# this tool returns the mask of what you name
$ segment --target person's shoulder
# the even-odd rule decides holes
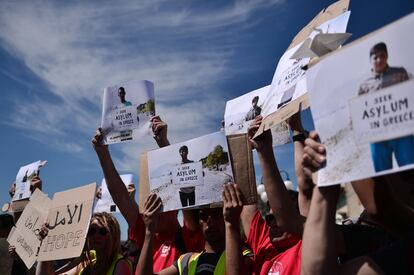
[[[388,70],[388,72],[393,73],[401,73],[406,72],[406,69],[403,67],[389,67]]]

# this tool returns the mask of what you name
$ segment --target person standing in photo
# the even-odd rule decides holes
[[[195,205],[195,186],[190,186],[188,187],[183,187],[179,189],[180,200],[183,208],[184,207],[194,205]],[[185,144],[179,148],[179,153],[181,157],[181,164],[192,163],[194,163],[194,161],[188,159],[188,148]]]
[[[388,50],[386,45],[383,41],[373,46],[370,50],[370,59],[372,75],[361,84],[359,90],[358,95],[362,95],[380,90],[398,83],[400,83],[409,79],[406,69],[402,67],[391,67],[388,63]],[[378,172],[393,168],[392,159],[393,152],[399,166],[402,166],[414,163],[414,136],[412,135],[405,136],[378,142],[370,143],[371,154],[374,165],[375,171]]]
[[[252,106],[250,110],[248,112],[245,117],[245,121],[249,121],[255,119],[259,114],[260,116],[262,108],[258,106],[259,96],[255,96],[252,100]]]

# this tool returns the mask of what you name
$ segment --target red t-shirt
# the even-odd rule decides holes
[[[172,228],[171,231],[161,234],[159,233],[155,234],[153,241],[153,271],[158,272],[172,265],[174,261],[178,259],[181,254],[179,250],[176,246],[177,234],[181,232],[182,240],[185,246],[186,252],[201,252],[204,248],[204,240],[201,229],[192,233],[185,225],[181,229],[177,228]],[[145,227],[141,215],[140,215],[134,228],[129,231],[129,238],[134,241],[140,247],[142,247],[145,235]]]
[[[269,227],[268,227],[258,211],[257,211],[252,221],[247,242],[253,250],[254,256],[254,271],[256,275],[261,275],[270,274],[275,275],[300,274],[301,252],[302,241],[298,240],[296,244],[285,250],[279,250],[275,247],[272,244],[269,237]]]

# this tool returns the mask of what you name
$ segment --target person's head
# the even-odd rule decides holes
[[[255,96],[252,100],[252,106],[255,107],[257,106],[259,98],[259,96]]]
[[[199,209],[199,220],[200,224],[204,237],[205,241],[209,242],[211,244],[219,244],[224,241],[225,237],[225,227],[223,215],[223,208],[208,208],[204,209]]]
[[[376,73],[383,73],[386,69],[388,65],[387,61],[388,59],[388,52],[386,44],[382,42],[380,42],[372,47],[370,50],[370,60],[372,68],[372,70]]]
[[[124,87],[120,87],[118,90],[118,95],[119,97],[121,102],[124,103],[125,101],[125,97],[126,93]]]
[[[188,152],[188,147],[185,145],[181,146],[179,149],[179,153],[183,161],[186,160],[187,160]]]
[[[95,250],[101,255],[98,256],[107,259],[111,263],[113,258],[119,253],[120,249],[120,227],[118,222],[114,216],[105,212],[93,214],[88,231],[87,240],[89,248]]]
[[[14,219],[13,215],[12,215],[8,213],[0,215],[0,237],[2,238],[6,238],[9,234],[10,231],[14,225]]]
[[[266,224],[269,228],[269,238],[273,246],[278,249],[284,250],[296,244],[298,240],[298,238],[294,236],[290,233],[284,230],[277,225],[276,217],[275,216],[272,211],[271,209],[270,211],[265,217]]]

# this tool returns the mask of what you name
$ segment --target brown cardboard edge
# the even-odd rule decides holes
[[[139,182],[139,199],[138,204],[139,202],[139,208],[141,213],[144,208],[144,204],[147,198],[150,193],[149,179],[148,166],[148,159],[146,151],[145,153],[140,154],[140,161]]]
[[[256,204],[257,200],[257,194],[255,173],[254,169],[252,152],[248,138],[247,134],[239,134],[227,136],[228,147],[230,159],[233,171],[233,174],[235,182],[239,187],[243,195],[244,199],[243,204]]]
[[[259,136],[265,131],[282,122],[286,120],[301,110],[304,110],[310,107],[309,97],[307,93],[299,97],[292,101],[282,108],[264,118],[260,126],[258,131],[256,133],[253,138]]]
[[[316,27],[327,21],[332,19],[347,11],[349,7],[350,0],[340,0],[330,5],[326,8],[321,10],[306,26],[299,31],[292,41],[288,48],[288,50],[296,46],[302,42],[308,37],[315,27]]]

